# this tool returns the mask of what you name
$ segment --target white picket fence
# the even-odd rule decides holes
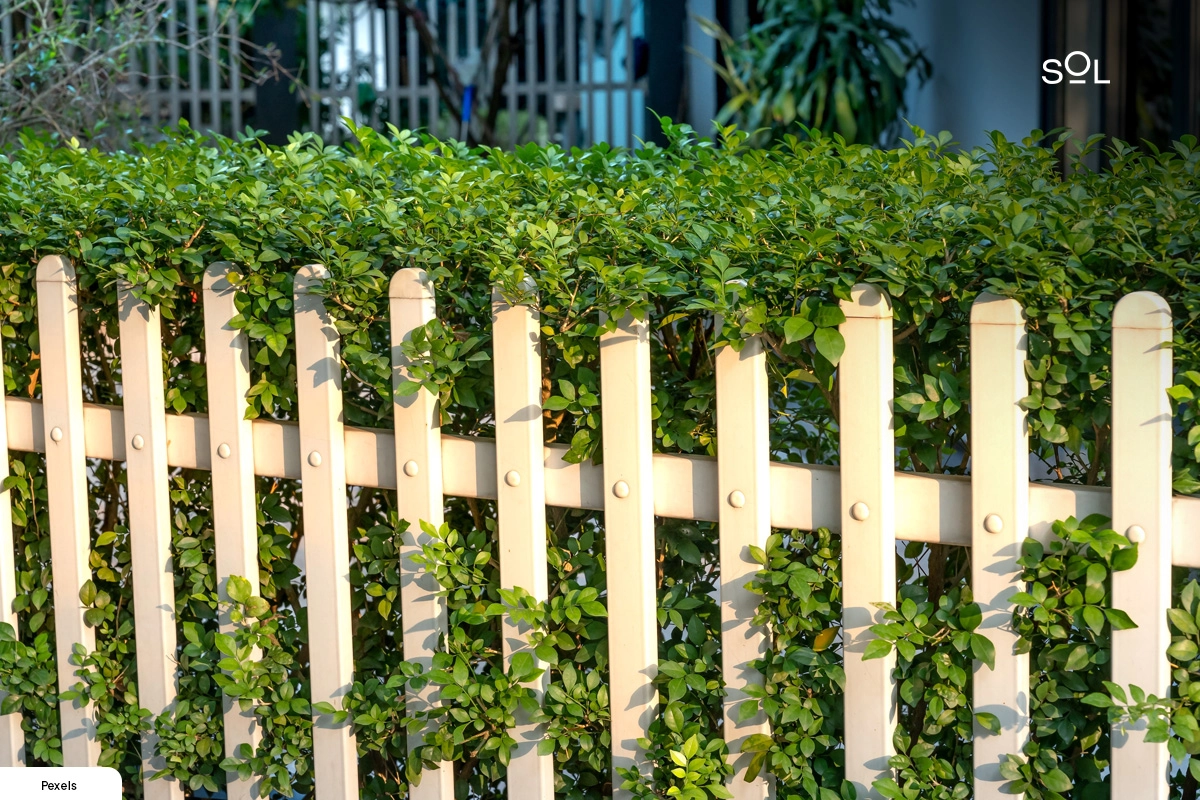
[[[564,463],[565,446],[543,444],[538,312],[493,296],[496,440],[444,435],[435,427],[434,397],[426,391],[396,399],[394,431],[343,426],[338,336],[320,297],[309,291],[326,273],[320,265],[303,268],[295,281],[299,423],[243,419],[250,367],[246,335],[228,325],[236,313],[228,263],[208,269],[203,292],[210,415],[164,413],[159,314],[122,290],[119,329],[126,408],[83,403],[75,274],[69,261],[52,255],[40,261],[37,282],[43,401],[9,397],[0,406],[0,449],[46,453],[59,665],[65,665],[74,643],[93,644],[77,595],[90,576],[86,457],[127,461],[140,702],[155,714],[171,707],[177,682],[167,470],[178,467],[212,471],[217,565],[222,592],[231,574],[257,581],[254,475],[302,480],[314,701],[339,701],[353,680],[347,485],[397,489],[401,517],[441,524],[444,495],[498,500],[501,581],[546,596],[546,505],[603,511],[609,527],[608,550],[613,763],[648,769],[635,743],[657,713],[654,516],[719,522],[726,737],[736,755],[745,736],[768,729],[762,716],[741,721],[733,710],[760,676],[747,665],[768,647],[763,631],[751,625],[757,598],[743,587],[756,570],[747,548],[763,545],[772,528],[829,528],[844,535],[846,772],[864,798],[887,767],[897,712],[890,660],[861,660],[878,602],[894,602],[896,539],[973,547],[973,590],[984,611],[983,631],[996,643],[996,669],[976,668],[974,709],[998,716],[1002,732],[975,731],[976,798],[1003,798],[997,764],[1001,754],[1020,752],[1029,735],[1027,655],[1012,655],[1011,594],[1019,588],[1015,560],[1026,534],[1045,539],[1054,520],[1103,512],[1141,548],[1136,568],[1114,575],[1114,599],[1140,626],[1113,634],[1113,679],[1165,697],[1170,685],[1166,654],[1171,564],[1200,567],[1200,537],[1184,535],[1200,523],[1200,499],[1171,496],[1171,415],[1166,390],[1172,383],[1169,306],[1153,293],[1137,292],[1118,303],[1113,324],[1113,489],[1029,483],[1025,418],[1017,402],[1026,395],[1024,316],[1015,301],[983,294],[971,314],[972,479],[895,471],[892,420],[892,318],[889,300],[872,286],[858,286],[843,307],[846,348],[840,368],[841,469],[769,460],[767,355],[759,339],[716,353],[719,458],[652,452],[650,335],[647,322],[628,318],[601,339],[604,465]],[[435,584],[406,559],[421,542],[410,533],[403,546],[402,614],[405,656],[429,659],[446,622]],[[356,797],[358,777],[353,730],[325,715],[314,716],[315,782],[320,800]],[[1166,800],[1167,749],[1134,735],[1114,735],[1113,796]],[[437,313],[426,273],[405,268],[390,283],[391,337],[396,344]],[[552,800],[554,761],[535,752],[538,729],[525,724],[509,770],[508,793],[513,800]],[[90,709],[67,701],[61,709],[64,761],[69,767],[94,764],[99,753]],[[13,543],[7,494],[0,497],[0,617],[14,623]],[[254,718],[226,704],[226,750],[257,740]],[[0,765],[21,764],[23,744],[19,718],[0,719]],[[411,791],[418,800],[451,800],[452,772],[444,766]],[[772,796],[769,779],[743,780],[746,758],[734,755],[739,774],[728,785],[739,800]],[[179,783],[150,781],[148,799],[183,797]],[[522,631],[504,627],[506,657],[526,646]],[[231,778],[230,797],[254,797],[254,785]],[[406,361],[393,344],[394,382],[406,381]],[[69,668],[58,675],[63,690],[75,681]],[[143,750],[153,766],[153,741]],[[437,702],[429,692],[413,703]]]

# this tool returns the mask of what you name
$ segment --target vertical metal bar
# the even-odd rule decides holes
[[[153,35],[147,47],[148,81],[146,96],[150,120],[152,129],[157,131],[161,123],[159,60],[159,39],[162,28],[161,20],[154,23]]]
[[[537,600],[546,600],[548,591],[544,464],[541,397],[541,358],[539,314],[532,304],[508,305],[496,289],[492,296],[494,354],[500,366],[495,375],[496,450],[498,485],[498,518],[501,586],[524,588]],[[522,711],[512,735],[518,744],[506,772],[509,800],[552,800],[554,795],[553,756],[537,754],[537,745],[544,735],[541,726],[530,724]],[[506,664],[511,664],[515,653],[530,653],[528,630],[505,616],[502,641]],[[546,672],[531,684],[540,701],[548,683]],[[525,288],[531,293],[535,292],[533,281],[528,279]]]
[[[38,323],[46,453],[47,485],[56,634],[56,650],[59,691],[70,691],[76,682],[73,649],[78,644],[91,653],[95,648],[94,630],[85,623],[79,592],[92,577],[89,564],[91,526],[89,518],[87,465],[85,451],[78,300],[75,271],[69,260],[60,256],[45,256],[37,266]],[[92,711],[80,700],[64,700],[59,704],[64,767],[96,767],[100,752]]]
[[[585,8],[584,29],[584,55],[582,62],[586,67],[586,77],[581,78],[583,85],[580,92],[584,111],[583,116],[583,122],[586,134],[584,141],[585,146],[593,144],[597,141],[597,135],[595,119],[595,86],[596,82],[595,49],[595,20],[593,14],[593,0],[576,0],[584,3]]]
[[[892,754],[892,738],[896,721],[896,692],[892,676],[894,656],[863,661],[864,650],[873,636],[868,627],[883,620],[874,603],[895,603],[894,433],[892,422],[893,376],[892,349],[892,314],[889,299],[874,286],[859,284],[852,289],[852,299],[840,305],[847,318],[840,328],[846,347],[839,365],[844,668],[846,673],[845,698],[845,774],[861,798],[879,798],[871,783],[892,774],[887,760]]]
[[[609,620],[620,623],[609,625],[609,686],[613,775],[617,769],[635,769],[649,778],[651,768],[637,739],[648,736],[648,728],[658,712],[658,700],[653,681],[657,672],[659,633],[657,614],[653,472],[652,457],[653,439],[649,324],[627,314],[613,331],[603,334],[600,341],[602,422],[604,462],[606,552],[609,587],[607,598]],[[617,788],[613,796],[626,800],[633,794]]]
[[[188,85],[190,97],[190,107],[188,120],[193,129],[200,130],[202,125],[202,115],[200,110],[201,96],[201,90],[198,27],[198,0],[187,0],[188,52]]]
[[[398,128],[401,124],[400,109],[400,16],[399,9],[394,2],[390,2],[386,8],[387,22],[387,93],[389,112],[389,121]]]
[[[519,51],[517,51],[510,62],[507,74],[507,104],[509,127],[509,147],[512,148],[516,146],[518,134],[518,123],[517,119],[518,109],[518,69]],[[510,30],[516,32],[518,23],[518,15],[517,2],[513,2],[508,9]]]
[[[612,0],[601,0],[603,7],[602,27],[604,38],[604,60],[605,66],[604,93],[606,109],[605,135],[603,141],[615,145],[614,138],[615,127],[614,114],[615,105],[614,96],[615,87],[613,63],[613,50],[614,44],[613,30],[614,24],[612,10]]]
[[[308,78],[310,99],[309,114],[311,130],[321,136],[320,121],[321,92],[319,66],[319,26],[320,8],[318,0],[308,0],[307,26],[308,54]]]
[[[248,581],[253,595],[259,593],[255,479],[252,421],[245,417],[250,380],[249,342],[244,329],[232,327],[230,323],[237,315],[236,290],[228,278],[238,273],[230,263],[218,261],[206,269],[203,288],[203,310],[205,330],[205,356],[208,391],[208,413],[217,586],[221,602],[229,603],[228,586],[230,577],[238,576]],[[255,750],[261,737],[253,707],[247,703],[244,709],[236,697],[224,696],[224,736],[226,757],[236,757],[243,743]],[[258,797],[259,779],[240,780],[235,772],[226,773],[229,800],[252,800]],[[226,610],[220,618],[221,632],[232,636],[238,628]]]
[[[431,135],[437,136],[439,131],[438,118],[438,98],[435,80],[436,74],[436,65],[432,51],[426,54],[426,72],[428,78],[425,90],[427,97],[427,108],[429,116],[429,124],[427,128]],[[439,19],[439,0],[428,0],[428,13],[431,29],[440,46],[444,46],[444,38]]]
[[[169,492],[162,342],[159,310],[136,298],[129,284],[119,285],[119,335],[128,491],[128,520],[130,535],[139,704],[155,717],[172,710],[177,692],[175,665],[177,635],[175,618],[174,579],[171,550],[172,524]],[[148,800],[177,800],[183,797],[183,787],[173,778],[144,781],[143,790]],[[156,753],[158,738],[152,729],[142,734],[143,775],[149,775],[166,768],[165,758]]]
[[[200,55],[199,32],[200,21],[197,5],[198,0],[187,0],[187,88],[191,106],[187,113],[187,120],[194,130],[199,131],[203,119],[200,113]]]
[[[1138,560],[1130,570],[1113,573],[1113,607],[1125,611],[1139,627],[1112,632],[1112,681],[1125,688],[1132,684],[1160,698],[1170,696],[1171,672],[1166,650],[1172,640],[1165,613],[1171,605],[1172,527],[1172,412],[1167,391],[1173,384],[1171,307],[1159,296],[1149,292],[1136,292],[1119,300],[1113,315],[1112,366],[1112,520],[1113,528],[1138,545]],[[1169,795],[1168,770],[1170,762],[1166,743],[1145,741],[1145,721],[1127,731],[1112,731],[1112,766],[1113,796],[1165,800]]]
[[[527,82],[526,91],[527,120],[526,127],[526,141],[539,141],[537,120],[538,114],[538,68],[539,64],[537,28],[537,12],[538,0],[526,0],[525,15],[525,73]]]
[[[625,89],[626,125],[625,146],[630,148],[634,147],[634,102],[633,104],[635,66],[633,48],[633,15],[632,10],[633,0],[621,0],[624,11],[625,43]]]
[[[169,15],[168,34],[168,41],[166,46],[167,60],[170,126],[177,126],[181,118],[182,110],[179,62],[180,56],[180,30],[178,14],[178,3],[174,2]]]
[[[305,559],[310,640],[312,702],[337,704],[348,692],[353,681],[352,618],[345,466],[345,446],[341,379],[340,340],[321,296],[314,292],[329,275],[324,265],[302,266],[295,279],[295,322]],[[355,737],[348,719],[337,723],[331,714],[313,710],[314,779],[317,795],[325,800],[350,800],[358,797],[358,775]]]
[[[983,613],[978,633],[987,636],[995,647],[994,669],[976,660],[973,684],[974,712],[995,714],[1002,730],[994,734],[976,722],[974,733],[974,769],[976,798],[993,800],[1009,796],[999,768],[1005,754],[1021,754],[1029,736],[1029,656],[1014,652],[1019,639],[1012,627],[1013,605],[1010,597],[1023,588],[1019,564],[1022,543],[1029,534],[1029,463],[1026,413],[1019,404],[1028,394],[1025,367],[1027,344],[1024,315],[1017,301],[985,293],[980,295],[972,307],[970,348],[971,386],[972,592]]]
[[[566,84],[563,90],[566,97],[567,128],[566,133],[566,147],[568,151],[577,144],[577,127],[579,110],[582,106],[582,86],[580,82],[580,68],[578,54],[578,40],[577,21],[578,13],[577,0],[565,0],[565,10],[566,16],[564,29],[565,47],[565,76]]]
[[[209,80],[210,110],[210,129],[215,133],[223,133],[222,124],[220,57],[220,46],[219,37],[220,33],[219,14],[217,4],[219,0],[208,0],[208,13],[206,21],[209,29]]]
[[[458,0],[450,0],[447,11],[448,44],[447,55],[452,65],[464,62],[460,53],[458,6]],[[461,123],[461,120],[449,120],[451,128],[447,132],[447,137],[457,137],[461,126],[454,123]],[[435,90],[432,102],[436,120],[440,122],[440,100]],[[465,74],[461,76],[464,83],[473,81],[473,76]],[[436,133],[436,129],[431,128],[431,132]]]
[[[398,485],[397,508],[399,517],[409,523],[400,550],[401,598],[401,620],[403,624],[403,650],[406,659],[419,662],[428,670],[447,624],[445,603],[438,583],[432,573],[415,565],[412,560],[432,538],[422,527],[424,523],[437,530],[443,523],[443,499],[440,415],[437,396],[423,387],[417,393],[403,396],[398,389],[410,380],[409,361],[404,355],[400,343],[410,339],[413,331],[437,318],[432,284],[426,271],[412,268],[397,272],[389,285],[394,398],[395,453]],[[454,800],[453,764],[445,761],[432,774],[426,769],[419,784],[409,787],[411,800]],[[431,683],[422,691],[406,696],[408,714],[437,705],[439,696]],[[424,731],[409,735],[409,751],[422,743]]]
[[[231,105],[231,132],[235,134],[242,130],[242,94],[243,90],[240,59],[241,55],[240,44],[241,40],[238,14],[236,9],[231,7],[229,21],[230,83]]]
[[[419,56],[420,46],[416,28],[412,20],[406,14],[405,21],[407,41],[408,73],[408,126],[409,130],[415,130],[420,126],[418,93],[420,80],[420,61]]]
[[[370,124],[372,128],[378,128],[379,124],[378,102],[379,90],[379,66],[378,61],[380,49],[379,44],[379,34],[378,9],[372,6],[368,6],[368,11],[370,43],[370,79],[373,93],[377,99],[372,104],[370,114]]]
[[[358,102],[359,67],[357,33],[357,14],[359,4],[357,0],[353,0],[343,6],[348,9],[349,47],[350,53],[349,58],[348,81],[346,90],[349,96],[350,111],[349,116],[358,123],[362,123],[361,115]],[[339,141],[345,138],[339,123]]]
[[[762,773],[751,782],[746,779],[751,753],[741,753],[743,742],[753,734],[770,734],[769,722],[761,711],[744,720],[738,710],[748,698],[747,688],[762,685],[762,676],[751,664],[765,655],[768,646],[765,629],[753,625],[760,597],[745,587],[761,568],[750,555],[750,547],[764,547],[770,535],[770,501],[769,396],[765,351],[760,338],[747,339],[739,353],[730,346],[721,347],[716,356],[716,404],[718,443],[718,474],[721,628],[723,676],[726,690],[724,705],[724,730],[735,772],[725,783],[735,800],[761,800],[769,795],[769,782]]]
[[[561,0],[550,0],[543,5],[546,35],[545,40],[546,44],[543,56],[545,63],[546,75],[544,88],[547,122],[547,131],[550,142],[559,142],[558,129],[557,87],[558,53],[558,11]]]
[[[12,626],[14,637],[18,632],[18,619],[14,604],[18,592],[11,508],[11,495],[9,490],[2,487],[9,474],[6,402],[0,393],[0,623],[6,623]],[[25,758],[25,746],[21,711],[0,716],[0,767],[14,767],[23,766]],[[3,345],[0,341],[0,374],[3,374]],[[0,703],[8,695],[0,690]]]

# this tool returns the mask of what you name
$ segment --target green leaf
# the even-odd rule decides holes
[[[981,727],[994,734],[999,734],[1002,730],[1000,721],[996,715],[986,712],[979,712],[974,714],[975,722]]]
[[[876,638],[868,642],[864,650],[863,660],[868,660],[885,657],[892,651],[892,644],[885,640]]]
[[[833,328],[818,328],[814,334],[814,340],[818,352],[832,364],[836,366],[845,350],[845,342],[840,332]]]
[[[811,335],[816,330],[816,326],[806,318],[799,316],[792,316],[785,321],[783,327],[786,343],[791,343],[805,339]]]

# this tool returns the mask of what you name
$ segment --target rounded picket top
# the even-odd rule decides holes
[[[301,267],[297,272],[294,283],[294,295],[309,293],[310,289],[320,286],[330,275],[328,268],[322,264],[309,264]]]
[[[432,282],[427,272],[420,268],[404,268],[395,273],[389,283],[389,297],[396,299],[429,300],[434,299],[434,292]]]
[[[229,276],[233,274],[240,274],[239,270],[229,261],[218,261],[210,264],[206,267],[202,282],[202,291],[222,294],[234,288],[228,281]]]
[[[1168,303],[1156,293],[1147,291],[1138,291],[1125,296],[1116,305],[1113,316],[1113,328],[1170,331],[1172,326],[1171,311]]]
[[[983,292],[978,295],[972,306],[970,317],[970,324],[977,324],[1019,326],[1025,326],[1026,318],[1023,307],[1016,300],[987,292]]]
[[[521,282],[520,288],[531,296],[524,304],[532,304],[536,296],[537,285],[534,279],[530,275],[526,275]],[[506,303],[501,289],[498,285],[494,285],[492,291],[492,300],[493,304],[502,303]]]
[[[843,312],[847,318],[874,319],[886,319],[892,317],[892,309],[888,295],[877,287],[871,284],[860,283],[855,285],[852,289],[850,300],[843,300],[840,305]]]
[[[39,260],[36,273],[36,283],[73,283],[76,278],[76,272],[70,259],[60,255],[48,255]]]

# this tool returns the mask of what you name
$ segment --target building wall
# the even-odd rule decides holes
[[[988,143],[986,131],[1001,130],[1009,139],[1020,140],[1040,125],[1041,64],[1041,0],[914,0],[913,5],[894,4],[893,20],[911,31],[933,64],[933,77],[923,88],[909,88],[907,119],[931,133],[949,130],[957,142],[968,148]]]

